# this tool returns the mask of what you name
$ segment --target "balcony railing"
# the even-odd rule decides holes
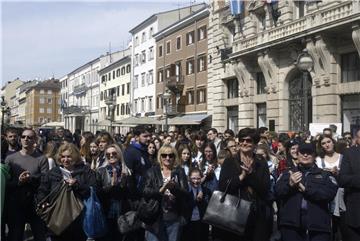
[[[302,18],[258,33],[257,35],[246,38],[236,39],[233,44],[233,55],[237,55],[251,51],[257,48],[270,43],[275,42],[285,41],[294,37],[316,32],[329,27],[333,24],[338,25],[342,23],[346,23],[357,20],[360,20],[360,1],[345,1],[339,3],[336,5],[332,5],[328,7],[324,5],[321,9],[308,14]]]
[[[167,114],[171,116],[172,115],[177,115],[181,113],[184,113],[185,111],[185,105],[177,104],[169,104],[167,107]]]
[[[165,79],[166,85],[167,88],[174,93],[177,94],[182,92],[184,88],[184,76],[182,75],[178,75],[180,76],[170,76],[170,77]]]
[[[73,94],[76,95],[80,95],[85,93],[86,92],[88,88],[85,83],[82,83],[82,84],[75,86],[74,85]]]

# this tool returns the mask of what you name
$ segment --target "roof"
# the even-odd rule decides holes
[[[69,75],[73,74],[80,71],[81,70],[89,66],[90,65],[91,65],[100,60],[100,57],[96,57],[98,58],[92,60],[85,64],[79,67],[68,74]]]
[[[191,24],[196,20],[202,19],[203,18],[210,15],[208,14],[210,13],[207,5],[204,6],[204,7],[186,17],[174,23],[162,30],[155,34],[154,33],[154,38],[157,40],[161,38],[169,35]]]
[[[98,72],[101,73],[105,72],[111,69],[119,66],[124,63],[131,62],[131,58],[130,56],[126,56],[122,58],[117,61],[116,61],[105,67],[99,70]]]
[[[37,84],[38,85],[32,86],[25,91],[28,92],[32,90],[33,89],[41,89],[39,88],[46,89],[51,89],[60,91],[61,87],[61,84],[58,79],[51,79],[43,81],[42,81]]]

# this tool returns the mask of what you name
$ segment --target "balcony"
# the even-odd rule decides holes
[[[170,77],[165,79],[166,85],[167,88],[171,91],[176,94],[181,94],[184,88],[184,76],[180,75],[181,76],[170,76]]]
[[[82,84],[75,86],[74,85],[73,94],[77,96],[80,95],[85,94],[88,88],[85,83],[82,83]]]
[[[167,114],[170,116],[177,115],[181,113],[184,113],[185,111],[185,105],[181,104],[169,104],[167,107]]]
[[[328,6],[324,5],[319,10],[312,12],[300,19],[289,22],[290,23],[283,24],[261,32],[254,36],[246,38],[237,38],[233,44],[233,53],[229,58],[240,56],[257,50],[267,46],[283,42],[290,41],[295,38],[299,38],[313,34],[329,28],[352,22],[358,21],[360,18],[360,2],[356,1],[345,1],[337,4]]]

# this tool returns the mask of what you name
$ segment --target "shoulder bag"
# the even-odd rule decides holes
[[[238,196],[229,195],[228,191],[231,180],[228,180],[225,192],[218,191],[214,191],[211,197],[204,216],[202,221],[216,227],[222,229],[232,232],[239,235],[244,235],[245,229],[250,211],[252,202],[240,198],[240,189]]]

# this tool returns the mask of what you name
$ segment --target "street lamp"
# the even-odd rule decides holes
[[[105,101],[105,103],[108,107],[108,108],[110,111],[109,119],[110,121],[110,133],[113,134],[113,130],[112,125],[114,118],[114,111],[116,103],[116,97],[114,95],[110,95]]]
[[[1,122],[1,132],[4,133],[4,122],[5,112],[8,116],[9,115],[10,109],[7,105],[7,101],[6,103],[4,96],[1,96],[1,104],[0,102],[2,115]]]
[[[168,103],[171,97],[171,92],[170,94],[168,90],[166,90],[163,94],[163,99],[165,106],[165,123],[164,130],[167,131],[168,131]]]
[[[302,108],[303,106],[304,119],[303,128],[304,130],[308,130],[308,113],[309,115],[308,106],[308,81],[310,72],[313,68],[314,64],[314,61],[310,54],[309,54],[307,49],[305,48],[299,55],[297,59],[297,64],[296,62],[297,67],[303,74],[303,103]]]

